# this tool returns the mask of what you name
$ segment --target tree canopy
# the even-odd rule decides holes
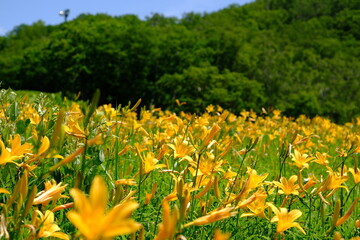
[[[144,104],[180,110],[174,100],[186,101],[186,105],[181,105],[181,110],[196,112],[201,111],[209,104],[219,105],[238,113],[243,109],[278,108],[288,115],[297,116],[301,114],[327,116],[338,122],[348,121],[360,113],[360,28],[360,2],[356,0],[259,0],[242,6],[232,5],[217,12],[201,14],[192,12],[184,14],[182,18],[166,17],[156,13],[142,21],[136,15],[110,16],[103,14],[91,15],[83,14],[71,21],[51,27],[40,21],[33,24],[16,26],[8,35],[0,37],[0,79],[3,87],[54,92],[60,91],[69,96],[80,91],[83,98],[89,99],[97,87],[102,91],[102,101],[123,104],[142,98]]]

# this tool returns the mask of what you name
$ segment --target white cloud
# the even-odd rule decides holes
[[[8,31],[4,28],[0,26],[0,36],[4,36]]]

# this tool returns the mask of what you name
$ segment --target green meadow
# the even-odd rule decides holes
[[[18,93],[2,89],[0,93],[1,100],[0,123],[2,131],[0,164],[1,178],[1,223],[0,232],[3,239],[243,239],[342,239],[356,239],[360,234],[359,188],[360,172],[358,165],[360,118],[340,126],[323,117],[309,118],[303,115],[297,118],[284,117],[279,110],[268,111],[264,108],[261,114],[243,110],[238,116],[219,106],[209,105],[202,114],[176,113],[155,108],[147,109],[140,102],[115,108],[110,105],[96,106],[99,98],[96,93],[91,102],[58,101],[51,95]]]

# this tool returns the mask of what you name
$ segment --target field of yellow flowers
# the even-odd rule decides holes
[[[56,102],[42,94],[31,100],[10,90],[0,90],[0,127],[1,131],[0,182],[0,239],[7,239],[148,239],[164,240],[177,239],[360,239],[360,219],[359,194],[360,170],[358,166],[360,147],[360,118],[344,125],[337,125],[324,118],[318,117],[311,119],[304,116],[294,119],[282,116],[279,110],[264,110],[260,115],[248,110],[236,115],[218,106],[208,106],[201,115],[183,113],[177,114],[155,108],[141,110],[140,101],[133,105],[114,108],[110,105],[97,106],[96,94],[91,103],[64,101]]]

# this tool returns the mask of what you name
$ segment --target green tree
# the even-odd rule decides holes
[[[185,70],[180,74],[164,75],[157,83],[157,85],[161,91],[160,95],[164,97],[160,101],[166,105],[171,105],[175,108],[175,100],[178,99],[187,103],[181,109],[200,112],[204,110],[206,106],[213,104],[217,104],[228,109],[238,112],[244,109],[249,109],[260,110],[266,100],[263,89],[261,84],[255,81],[248,79],[241,74],[227,71],[220,73],[217,67],[211,66],[207,63],[199,67],[191,67]]]

